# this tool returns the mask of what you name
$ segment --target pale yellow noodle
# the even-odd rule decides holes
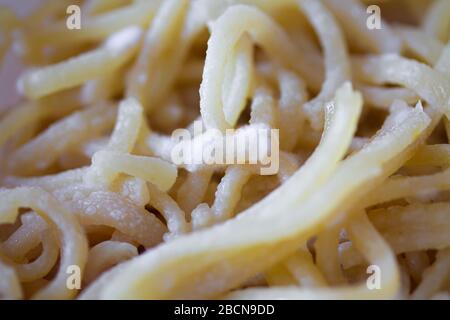
[[[103,225],[110,226],[128,235],[138,242],[146,247],[151,247],[161,242],[163,234],[167,231],[165,225],[152,214],[140,207],[136,205],[128,199],[112,192],[102,191],[84,192],[80,190],[78,198],[72,199],[67,205],[78,217],[80,221],[83,225]],[[73,194],[74,190],[67,190]]]
[[[247,99],[251,94],[253,75],[253,63],[254,47],[248,34],[244,33],[238,42],[232,56],[228,58],[227,66],[225,71],[222,95],[223,103],[223,110],[226,121],[234,126],[237,122],[240,115],[246,105]]]
[[[377,228],[383,235],[387,242],[389,242],[395,252],[405,252],[432,249],[442,249],[450,245],[450,237],[447,232],[450,228],[450,215],[448,214],[449,204],[436,202],[431,204],[416,204],[405,207],[391,207],[387,209],[382,209],[380,213],[376,211],[370,213],[370,219]]]
[[[116,8],[121,7],[130,3],[132,1],[126,0],[90,0],[85,2],[81,8],[82,12],[83,12],[89,15],[97,15],[97,14],[106,12]]]
[[[318,267],[322,272],[325,277],[330,285],[336,285],[344,283],[345,281],[341,268],[338,255],[338,249],[340,230],[339,226],[332,226],[327,229],[318,235],[315,243],[316,255],[316,263]]]
[[[240,198],[242,189],[251,177],[251,171],[248,169],[236,166],[231,166],[227,168],[224,176],[218,186],[215,195],[215,199],[213,205],[210,209],[209,215],[205,216],[203,212],[200,215],[192,214],[192,222],[194,228],[202,228],[228,220],[233,216],[234,210]]]
[[[162,0],[153,0],[127,6],[98,15],[88,21],[75,33],[66,28],[66,21],[57,21],[39,30],[31,33],[30,38],[31,45],[36,46],[41,46],[44,44],[49,44],[59,46],[75,42],[80,44],[91,41],[100,41],[117,32],[123,29],[134,25],[138,25],[144,27],[152,20]],[[68,6],[67,4],[62,7],[64,11]],[[56,11],[61,10],[56,8]]]
[[[101,168],[102,174],[107,175],[109,180],[117,173],[124,173],[131,176],[138,177],[146,181],[154,184],[163,191],[166,191],[170,189],[174,183],[177,175],[177,170],[175,166],[165,161],[158,158],[131,155],[127,154],[121,154],[117,152],[103,151],[99,151],[92,157],[92,164],[97,167]]]
[[[273,94],[270,89],[262,85],[255,89],[255,90],[250,108],[251,110],[249,124],[258,123],[264,124],[270,127],[276,127],[279,122],[279,117],[277,116],[276,105],[274,99]]]
[[[136,247],[130,244],[121,242],[111,241],[105,241],[91,248],[89,252],[88,261],[83,281],[87,284],[91,282],[103,272],[116,265],[122,262],[132,258],[138,255],[138,252]]]
[[[112,191],[119,193],[125,197],[128,198],[137,205],[143,207],[149,203],[150,199],[148,186],[146,181],[140,178],[123,175],[114,181],[111,187]]]
[[[2,243],[2,253],[14,261],[26,260],[26,254],[41,242],[41,235],[47,230],[48,226],[42,218],[35,213],[24,213],[20,218],[22,225]]]
[[[58,273],[48,286],[47,286],[34,295],[34,298],[43,299],[70,298],[75,296],[77,291],[66,286],[67,275],[66,270],[71,265],[78,265],[81,270],[83,269],[87,259],[87,252],[88,248],[86,238],[82,229],[75,217],[62,206],[51,196],[41,189],[33,188],[20,188],[12,190],[4,190],[0,191],[1,217],[3,222],[13,222],[18,214],[18,209],[22,207],[33,208],[38,214],[51,220],[58,232],[58,237],[61,244],[61,260]]]
[[[450,188],[450,168],[435,174],[412,177],[404,176],[394,176],[390,178],[372,194],[368,196],[367,205],[372,205],[412,196],[430,195],[440,191],[447,190]]]
[[[404,88],[390,88],[374,86],[366,85],[356,85],[357,89],[360,90],[363,95],[365,103],[373,107],[388,110],[395,100],[403,100],[409,104],[413,104],[417,102],[419,98],[414,91]]]
[[[291,66],[301,73],[304,69],[296,57],[296,49],[290,42],[288,37],[284,32],[270,17],[250,6],[238,5],[229,8],[212,26],[211,36],[208,42],[208,50],[206,58],[202,84],[200,89],[201,99],[200,103],[203,120],[208,128],[216,128],[223,130],[232,126],[226,121],[223,112],[223,105],[221,101],[221,84],[223,80],[225,72],[225,67],[224,63],[243,33],[247,32],[253,40],[264,48],[273,58],[278,60],[282,64]],[[299,52],[298,56],[302,56]]]
[[[0,259],[0,300],[11,299],[22,299],[23,295],[21,285],[20,287],[20,282],[14,269],[10,266],[5,263]]]
[[[413,60],[408,59],[392,54],[363,57],[353,59],[353,69],[355,77],[376,84],[383,84],[387,83],[394,84],[400,84],[416,92],[424,100],[434,106],[444,111],[448,111],[448,101],[450,94],[450,81],[438,72],[425,65]],[[378,67],[381,65],[385,66],[382,68]]]
[[[42,252],[39,257],[32,262],[25,264],[15,264],[15,268],[20,281],[25,282],[29,282],[40,279],[47,275],[54,266],[57,261],[59,250],[57,243],[54,236],[50,233],[42,234]]]
[[[359,96],[352,92],[348,84],[337,93],[336,119],[330,127],[330,132],[323,144],[309,162],[281,187],[257,205],[241,215],[240,220],[233,220],[213,228],[195,233],[183,239],[172,241],[154,251],[140,257],[133,262],[133,266],[127,265],[122,268],[139,268],[145,264],[147,269],[150,264],[156,269],[152,272],[145,272],[145,282],[141,277],[136,281],[131,281],[132,274],[123,271],[119,274],[114,271],[107,273],[102,277],[122,283],[134,284],[120,291],[120,295],[147,297],[156,297],[156,290],[143,290],[138,286],[151,282],[153,286],[160,287],[156,282],[165,281],[160,273],[176,275],[177,280],[170,290],[158,291],[158,297],[203,297],[210,296],[235,285],[251,275],[250,268],[255,271],[269,265],[287,254],[298,241],[287,241],[288,230],[295,225],[291,217],[282,225],[278,223],[276,225],[280,233],[277,243],[281,242],[285,245],[279,247],[270,258],[265,254],[267,250],[274,247],[274,243],[261,246],[254,240],[265,233],[254,223],[261,223],[265,225],[271,225],[271,235],[275,238],[275,223],[266,224],[268,218],[270,222],[270,216],[281,222],[280,214],[287,212],[282,208],[278,207],[275,213],[269,203],[287,206],[291,206],[299,203],[300,190],[297,185],[296,192],[288,186],[300,180],[306,188],[302,191],[306,194],[311,193],[314,182],[317,186],[326,176],[331,174],[333,168],[321,165],[324,160],[320,155],[324,151],[328,154],[328,164],[333,152],[337,162],[347,147],[333,143],[333,139],[344,134],[348,134],[348,144],[353,133],[349,125],[350,115],[354,125],[361,106]],[[223,268],[227,266],[226,281],[219,283],[208,282],[203,272],[197,273],[197,280],[191,279],[190,284],[183,281],[186,269],[181,270],[177,268],[177,272],[170,272],[171,268],[175,268],[181,258],[185,261],[189,261],[190,270],[205,270],[213,261],[218,267],[214,270],[222,275],[222,280],[225,275]],[[99,289],[105,282],[101,279],[92,289],[85,292],[84,296],[88,297],[92,294],[102,297],[118,294],[117,290],[110,291],[111,285]],[[159,262],[163,254],[170,263],[170,270],[167,263],[164,271],[158,268],[159,263],[155,260],[155,253],[159,256]],[[248,244],[239,251],[227,249],[227,245],[233,247],[233,243],[243,246],[244,242]],[[231,227],[235,236],[231,238],[221,237],[221,233],[227,234]],[[263,259],[264,263],[249,263],[257,258]],[[212,243],[207,239],[213,235],[216,240]],[[236,228],[245,228],[248,232],[242,233]],[[246,273],[239,267],[247,264]],[[307,226],[302,222],[301,230],[307,230]],[[119,277],[126,277],[128,281],[120,281]],[[221,264],[225,256],[228,262]],[[248,229],[248,222],[254,227]],[[319,172],[323,179],[318,178]],[[232,261],[234,268],[230,268]],[[290,243],[289,249],[285,246]],[[212,272],[207,275],[212,277]],[[217,249],[211,247],[216,245]]]
[[[75,87],[87,81],[103,75],[107,72],[119,68],[132,58],[137,51],[142,32],[140,28],[133,26],[124,29],[114,34],[108,38],[102,47],[55,65],[47,66],[30,71],[21,76],[18,82],[18,87],[21,92],[31,99],[36,99],[61,90]]]
[[[168,195],[160,190],[156,187],[151,184],[149,185],[150,203],[151,205],[162,214],[166,221],[167,226],[169,233],[164,236],[167,238],[171,238],[182,235],[190,230],[190,226],[187,222],[185,213],[181,210],[176,202]]]
[[[68,91],[70,92],[63,92],[43,98],[36,103],[25,103],[14,107],[5,114],[0,121],[0,145],[4,145],[9,139],[21,130],[28,126],[30,126],[50,116],[63,115],[67,114],[78,108],[81,104],[78,97],[78,92]],[[65,101],[62,106],[61,101]]]
[[[381,20],[382,29],[369,29],[367,26],[367,19],[368,15],[366,12],[367,7],[363,6],[358,0],[324,0],[324,2],[336,16],[344,31],[350,46],[357,46],[366,51],[376,53],[398,53],[401,49],[401,42],[385,20]]]
[[[417,55],[427,63],[433,66],[438,60],[444,47],[442,43],[424,32],[413,28],[403,27],[399,27],[394,30],[399,34],[399,35],[404,42],[406,47]]]
[[[85,141],[93,136],[100,134],[113,126],[116,114],[116,109],[109,105],[96,107],[75,113],[55,123],[35,138],[26,144],[22,146],[11,155],[9,160],[11,172],[23,175],[27,175],[40,172],[53,164],[59,156]]]
[[[108,73],[96,79],[90,80],[85,83],[81,91],[81,98],[85,104],[93,104],[104,101],[107,101],[116,97],[121,94],[124,88],[124,83],[123,78],[125,77],[125,73],[123,68],[119,68]]]
[[[275,287],[267,289],[249,289],[235,292],[228,295],[227,299],[378,299],[390,299],[395,298],[399,291],[400,287],[399,270],[393,252],[390,250],[388,245],[378,233],[367,218],[363,212],[352,220],[350,231],[351,237],[358,249],[363,253],[372,264],[379,266],[383,273],[382,282],[380,286],[380,290],[369,290],[366,284],[362,284],[353,286],[339,287],[333,289],[327,288],[300,288],[291,286],[289,287]]]
[[[423,20],[423,28],[430,34],[434,36],[444,42],[447,42],[449,39],[449,35],[450,25],[448,17],[450,13],[450,3],[445,0],[436,0],[430,7]]]
[[[321,128],[323,124],[324,105],[332,99],[337,89],[346,81],[350,80],[351,75],[349,58],[343,35],[340,28],[334,18],[321,2],[312,0],[299,0],[298,4],[316,30],[324,53],[325,75],[325,79],[320,94],[303,107],[307,113],[312,125],[315,129]]]
[[[280,144],[281,149],[289,151],[294,148],[298,140],[301,130],[301,128],[304,118],[301,107],[308,99],[308,95],[304,81],[293,73],[286,70],[281,70],[278,74],[279,85],[280,87],[279,114],[280,112],[279,121],[284,124],[280,129]]]
[[[170,78],[170,72],[167,70],[170,66],[181,62],[183,52],[187,50],[188,42],[182,47],[174,48],[173,39],[179,38],[179,41],[184,41],[181,36],[183,30],[188,1],[184,0],[170,0],[163,2],[145,36],[143,47],[133,69],[127,85],[127,96],[138,98],[146,109],[154,108],[161,100],[163,91],[168,89],[166,85],[165,89],[160,83],[164,83],[164,78]],[[153,86],[149,88],[149,83]]]
[[[55,236],[41,217],[35,213],[28,213],[21,216],[22,224],[3,244],[1,250],[4,255],[11,259],[10,263],[15,267],[19,279],[23,282],[30,282],[41,278],[48,274],[57,261],[59,250],[59,246],[56,241]],[[30,263],[16,263],[17,261],[26,260],[25,254],[40,243],[42,243],[42,252],[39,257]]]
[[[424,272],[422,281],[413,293],[412,296],[413,299],[420,299],[431,298],[433,294],[437,293],[442,287],[448,279],[448,275],[450,270],[450,254],[449,249],[443,249],[437,253],[436,261],[428,268]]]
[[[326,286],[327,282],[324,276],[317,266],[315,265],[311,255],[307,250],[302,248],[295,253],[284,262],[284,265],[289,271],[297,280],[300,285],[306,287],[319,287]]]
[[[16,16],[10,9],[0,8],[0,59],[7,63],[19,58],[25,69],[16,84],[21,99],[16,106],[0,105],[0,299],[201,299],[448,299],[450,258],[450,47],[449,0],[164,0],[64,0],[45,3],[26,17]],[[81,29],[70,29],[67,24],[69,4],[81,7]],[[381,29],[370,27],[380,17]]]
[[[209,183],[213,174],[213,170],[206,168],[205,169],[196,171],[197,172],[188,173],[188,176],[185,181],[178,190],[176,199],[181,209],[185,212],[190,214],[190,213],[197,205],[201,203],[205,196],[206,191]]]

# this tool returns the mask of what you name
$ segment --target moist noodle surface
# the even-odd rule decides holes
[[[450,299],[450,0],[275,0],[49,0],[23,18],[6,7],[0,7],[0,60],[13,53],[26,68],[16,83],[22,101],[16,106],[1,106],[0,121],[0,299]],[[235,161],[252,152],[247,146],[221,163],[178,163],[173,156],[178,146],[173,137],[178,131],[192,136],[193,158],[203,157],[198,151],[266,132],[264,148],[272,157],[258,153],[256,163]],[[80,28],[69,29],[67,7],[75,5],[81,15]],[[264,171],[268,161],[277,161],[277,172]]]

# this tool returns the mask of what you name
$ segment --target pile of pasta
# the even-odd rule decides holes
[[[27,68],[16,83],[23,101],[0,115],[0,297],[11,299],[407,299],[450,298],[450,0],[392,0],[376,1],[342,0],[49,0],[24,19],[2,7],[0,16],[1,56],[13,52]],[[192,129],[199,122],[207,129],[280,129],[279,173],[261,176],[258,164],[175,165],[170,157],[175,144],[170,135],[178,128]],[[81,29],[66,28],[67,6],[75,4],[81,7]],[[368,6],[375,3],[380,7],[381,29],[368,28]],[[367,283],[371,275],[380,276],[375,288]],[[77,287],[75,277],[78,269],[82,284]]]

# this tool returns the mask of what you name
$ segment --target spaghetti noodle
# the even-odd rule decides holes
[[[450,290],[450,8],[448,0],[428,1],[417,10],[417,1],[379,1],[381,30],[369,28],[365,1],[353,0],[113,0],[80,0],[81,29],[68,30],[65,25],[67,1],[47,2],[24,19],[1,7],[0,11],[0,59],[11,49],[27,67],[16,83],[23,100],[0,114],[0,298],[14,299],[397,299],[449,298]],[[279,171],[265,175],[261,163],[232,162],[252,151],[247,144],[225,163],[179,163],[172,157],[177,145],[171,135],[180,130],[191,137],[194,152],[248,137],[260,130],[279,130],[279,144],[264,147],[273,154],[279,150]]]

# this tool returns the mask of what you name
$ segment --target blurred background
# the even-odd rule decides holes
[[[16,104],[20,101],[20,98],[16,91],[16,85],[15,87],[16,80],[22,69],[19,62],[10,51],[6,56],[0,67],[0,112]],[[4,6],[8,7],[16,12],[19,17],[23,18],[42,3],[42,0],[0,0],[0,9],[2,11]]]

